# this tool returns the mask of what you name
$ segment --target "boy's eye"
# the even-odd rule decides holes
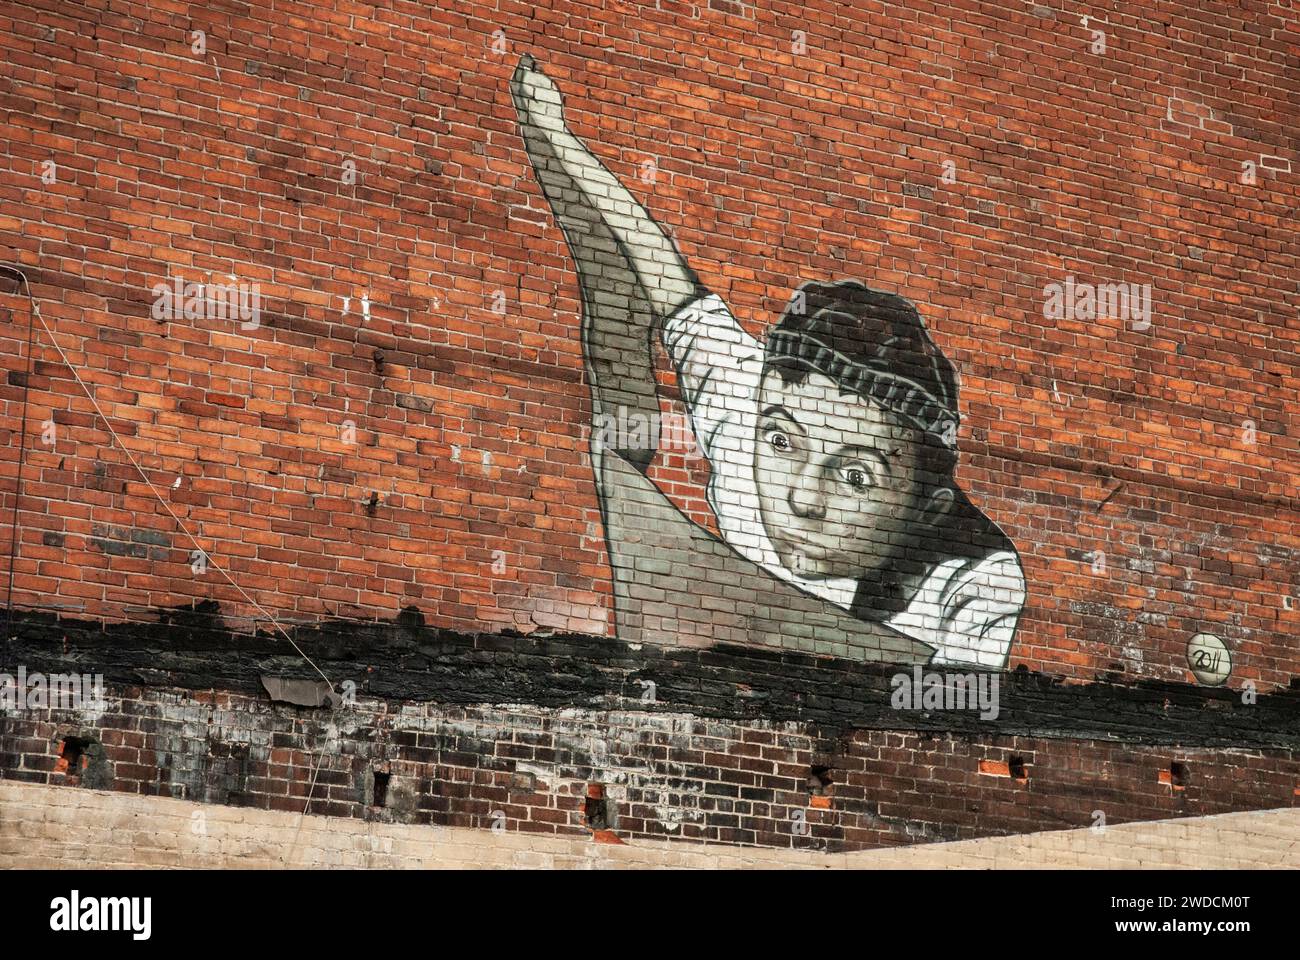
[[[765,438],[772,447],[779,452],[789,452],[793,447],[792,443],[788,435],[778,429],[770,428],[765,433]]]
[[[864,491],[873,485],[874,479],[866,467],[859,463],[850,463],[839,467],[840,478],[856,492]]]

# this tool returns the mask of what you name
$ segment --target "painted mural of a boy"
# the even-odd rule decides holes
[[[725,545],[773,580],[910,642],[911,658],[996,669],[1004,666],[1026,592],[1014,545],[963,494],[954,480],[958,415],[956,374],[908,300],[852,281],[805,283],[799,288],[764,344],[745,332],[720,298],[703,286],[661,227],[565,125],[559,91],[527,56],[512,78],[512,92],[531,162],[577,264],[584,308],[583,341],[596,416],[629,410],[653,417],[658,410],[652,350],[656,339],[671,357],[692,426],[712,467],[707,496]],[[629,471],[610,473],[607,453],[643,474],[655,452],[653,440],[635,449],[593,450],[613,564],[625,598],[637,597],[638,561],[615,548],[629,510],[612,515],[611,497],[642,505],[657,517],[655,528],[678,522]],[[640,606],[628,623],[644,621]]]

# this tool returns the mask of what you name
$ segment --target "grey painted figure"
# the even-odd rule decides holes
[[[615,417],[659,423],[653,348],[660,343],[673,363],[692,427],[712,467],[707,495],[721,538],[688,519],[645,475],[657,450],[657,434],[607,441],[594,431],[591,450],[613,576],[616,630],[622,639],[674,645],[734,642],[893,663],[927,662],[998,669],[1005,665],[1026,592],[1019,559],[1009,539],[971,503],[954,481],[958,422],[957,375],[908,300],[852,281],[810,282],[800,286],[764,344],[745,332],[719,297],[705,288],[662,228],[589,149],[568,130],[558,89],[527,55],[515,70],[510,86],[528,156],[577,266],[582,300],[582,338],[595,422]]]

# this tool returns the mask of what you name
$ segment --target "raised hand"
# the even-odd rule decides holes
[[[530,55],[523,55],[511,79],[511,95],[520,120],[525,145],[546,198],[563,226],[587,293],[595,293],[591,285],[602,271],[594,268],[597,260],[608,259],[609,248],[585,250],[595,233],[609,232],[624,266],[635,275],[645,307],[660,319],[703,293],[696,278],[662,228],[598,158],[567,128],[560,91]]]
[[[566,128],[563,118],[563,107],[560,93],[552,81],[539,69],[535,59],[526,53],[517,65],[511,80],[512,98],[522,123],[556,134],[565,132]]]

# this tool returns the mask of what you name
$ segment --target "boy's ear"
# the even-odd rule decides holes
[[[933,491],[928,500],[922,508],[922,517],[930,524],[937,524],[948,512],[952,507],[955,501],[955,495],[953,489],[946,487],[942,487]]]

